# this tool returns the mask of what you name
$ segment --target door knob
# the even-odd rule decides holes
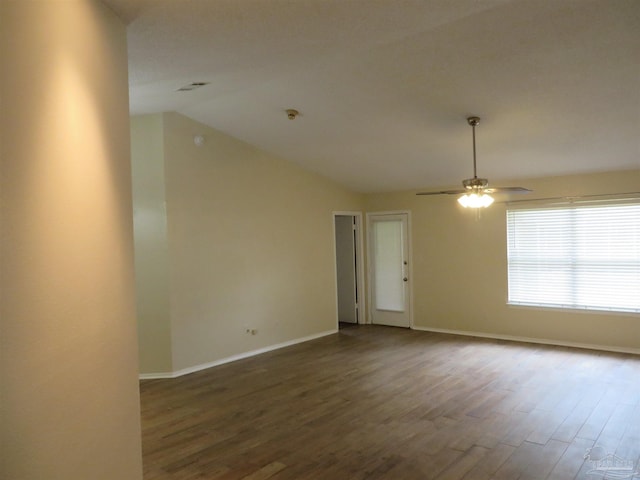
[[[408,280],[407,276],[406,278],[405,276],[403,279],[404,282],[407,282]]]

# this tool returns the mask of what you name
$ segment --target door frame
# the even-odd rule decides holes
[[[371,234],[372,230],[371,225],[371,217],[375,216],[394,215],[407,215],[407,231],[408,253],[408,261],[409,283],[408,287],[409,295],[408,310],[409,308],[409,328],[414,329],[414,321],[413,314],[414,310],[413,265],[412,219],[410,210],[393,210],[391,211],[366,212],[366,225],[367,271],[367,323],[372,324],[372,317],[371,313],[373,308],[371,304],[372,298],[372,281],[371,274],[373,270],[371,265],[372,259],[370,254],[371,250]]]
[[[366,316],[368,312],[364,285],[365,273],[364,266],[365,262],[363,232],[363,214],[359,211],[334,211],[331,218],[332,222],[333,238],[333,256],[334,280],[336,331],[339,327],[338,295],[336,254],[337,254],[335,221],[337,216],[351,216],[355,218],[355,242],[356,260],[357,264],[356,269],[356,282],[358,294],[358,299],[357,304],[358,312],[357,319],[359,324],[366,323]]]

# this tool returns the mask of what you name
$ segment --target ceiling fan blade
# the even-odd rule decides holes
[[[468,191],[465,189],[459,189],[457,190],[446,190],[442,191],[426,192],[421,192],[415,194],[417,195],[455,195],[465,193]]]
[[[486,193],[514,193],[523,194],[532,192],[533,190],[522,187],[488,187],[490,188],[479,189]],[[472,189],[459,189],[455,190],[450,190],[427,192],[419,192],[415,195],[457,195],[467,193],[472,193]]]
[[[487,193],[529,193],[533,190],[522,187],[490,187],[483,190]]]

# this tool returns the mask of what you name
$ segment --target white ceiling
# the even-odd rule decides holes
[[[369,192],[458,186],[460,180],[472,175],[471,130],[464,119],[472,113],[483,118],[477,130],[478,174],[499,185],[504,179],[640,168],[640,0],[105,0],[128,24],[131,112],[135,114],[168,111],[176,111],[335,180],[355,190]],[[175,92],[190,82],[211,82],[206,86],[190,92]],[[286,108],[297,108],[302,114],[294,121],[287,120]]]

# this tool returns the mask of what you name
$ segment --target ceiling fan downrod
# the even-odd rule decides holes
[[[475,128],[480,122],[480,117],[475,116],[471,116],[466,119],[468,123],[472,128],[473,161],[473,177],[463,180],[463,185],[466,190],[480,193],[488,187],[488,180],[484,178],[478,178],[477,173],[477,162],[476,141]]]
[[[476,144],[475,127],[480,123],[480,118],[476,116],[472,116],[467,118],[468,123],[472,128],[473,155],[473,175],[474,173],[473,179],[477,179],[476,153]]]

